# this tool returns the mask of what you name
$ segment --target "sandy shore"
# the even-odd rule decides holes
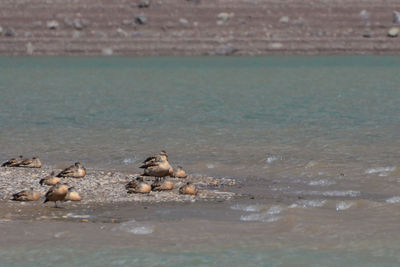
[[[367,0],[363,1],[351,0],[315,0],[305,1],[289,0],[285,1],[269,0],[258,1],[226,0],[189,1],[163,0],[158,1],[92,0],[75,1],[45,0],[30,1],[20,0],[6,0],[0,2],[0,54],[5,55],[253,55],[276,54],[398,54],[400,50],[399,37],[389,37],[388,32],[391,28],[400,26],[393,21],[393,11],[400,11],[400,1],[388,0]]]
[[[128,194],[125,185],[140,174],[134,174],[96,170],[88,170],[87,175],[83,178],[79,179],[73,178],[62,178],[62,181],[67,183],[75,188],[83,198],[80,203],[84,204],[93,203],[102,204],[124,202],[149,202],[153,203],[164,202],[194,202],[198,200],[225,199],[229,199],[235,196],[235,194],[227,191],[230,187],[236,185],[236,181],[232,179],[224,178],[219,179],[211,177],[188,176],[187,179],[167,178],[175,183],[175,187],[172,191],[152,192],[148,194]],[[32,188],[42,195],[41,199],[35,202],[43,203],[44,195],[50,186],[41,186],[39,183],[40,179],[48,176],[53,169],[39,168],[41,169],[19,168],[6,168],[2,167],[0,170],[0,203],[15,203],[15,201],[10,200],[13,194],[22,190]],[[182,195],[178,192],[180,186],[189,181],[193,182],[199,190],[198,196]],[[145,177],[145,181],[150,184],[154,181],[154,177]],[[43,205],[53,205],[48,203]],[[63,205],[70,205],[66,203]],[[55,170],[56,172],[61,170]]]

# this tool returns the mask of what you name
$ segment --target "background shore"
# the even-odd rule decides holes
[[[6,0],[0,2],[0,55],[186,55],[249,55],[272,54],[398,54],[400,50],[400,37],[389,37],[388,32],[391,28],[400,26],[393,22],[393,11],[400,11],[400,2],[391,0],[342,1],[338,0],[325,1],[321,0],[305,1],[249,0],[245,1],[233,0],[206,1],[196,0],[179,1],[171,0],[132,1],[120,0],[84,0],[80,1],[42,0],[29,1],[21,0]]]

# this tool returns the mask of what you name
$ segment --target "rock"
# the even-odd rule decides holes
[[[228,46],[224,46],[217,48],[216,53],[216,55],[227,56],[231,55],[238,51],[239,50],[235,47],[231,45],[226,45]]]
[[[87,20],[79,18],[75,18],[77,19],[74,19],[73,23],[73,27],[78,30],[82,30],[84,28],[88,26],[89,22]]]
[[[146,15],[145,17],[142,13],[141,15],[135,16],[134,20],[136,24],[140,25],[144,25],[148,22],[147,21]]]
[[[222,12],[217,15],[218,20],[225,21],[234,17],[234,13],[230,13]]]
[[[391,27],[393,28],[390,28],[387,34],[389,37],[397,37],[399,35],[400,29],[396,27]]]
[[[365,38],[371,38],[372,36],[371,32],[369,31],[365,31],[362,36]]]
[[[142,0],[138,3],[137,7],[138,5],[138,8],[149,8],[151,3],[151,1],[149,0]]]
[[[118,36],[123,37],[127,37],[128,35],[128,33],[122,29],[120,28],[118,28],[117,31]]]
[[[4,34],[6,37],[14,37],[16,34],[14,30],[15,29],[10,28],[6,29],[6,30]]]
[[[128,19],[122,21],[122,25],[127,26],[132,25],[133,21]]]
[[[281,17],[279,21],[281,23],[285,23],[283,24],[289,23],[289,19],[290,20],[288,16],[285,16]]]
[[[361,19],[366,20],[368,20],[370,17],[370,13],[365,10],[362,10],[359,15]]]
[[[400,12],[396,11],[393,11],[393,23],[398,24],[400,24]]]
[[[59,23],[55,20],[50,20],[52,21],[47,21],[46,25],[48,26],[46,27],[52,30],[54,30],[58,28],[59,27]]]
[[[283,48],[283,44],[281,43],[271,43],[270,45],[269,43],[269,48],[274,49],[279,49]]]
[[[102,50],[102,54],[106,56],[110,56],[113,55],[113,49],[111,48],[103,48]]]
[[[26,51],[28,55],[33,55],[34,51],[34,47],[31,42],[28,42],[26,45]]]
[[[180,18],[179,21],[180,24],[186,26],[189,24],[188,20],[184,18]]]

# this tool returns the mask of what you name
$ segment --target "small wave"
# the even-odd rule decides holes
[[[378,174],[380,176],[387,176],[388,174],[389,173],[394,171],[395,169],[396,171],[396,167],[380,167],[376,168],[371,168],[366,170],[365,173],[366,174]]]
[[[123,159],[123,163],[126,165],[131,164],[137,162],[138,159],[135,157],[131,158],[127,158]]]
[[[275,161],[278,160],[278,157],[272,156],[270,158],[269,156],[266,160],[266,163],[270,164]]]
[[[82,215],[69,213],[65,215],[69,218],[75,218],[86,219],[92,217],[89,215]]]
[[[280,216],[271,216],[270,214],[266,213],[254,213],[252,214],[246,215],[242,215],[240,218],[241,221],[249,221],[268,222],[273,222],[277,221],[282,218],[284,217]]]
[[[289,208],[295,208],[302,207],[300,208],[317,207],[322,207],[326,204],[326,200],[300,200],[302,201],[297,201],[297,202],[290,205]]]
[[[154,229],[154,227],[150,225],[146,225],[135,221],[136,220],[133,220],[123,223],[119,226],[115,227],[110,230],[114,231],[118,231],[116,230],[123,231],[134,234],[144,235],[153,233]]]
[[[400,201],[400,196],[396,196],[386,199],[386,203],[394,204],[395,203],[399,203]]]
[[[297,195],[316,195],[316,196],[320,195],[330,197],[346,197],[344,196],[351,197],[355,197],[360,196],[361,192],[359,191],[347,190],[343,191],[335,190],[333,191],[294,191],[293,193]]]
[[[318,180],[310,181],[308,184],[308,185],[313,186],[328,186],[332,185],[337,183],[336,182],[327,180],[328,179],[320,179],[322,180]]]
[[[214,164],[207,164],[207,166],[206,164],[207,168],[212,169],[215,167]]]
[[[352,207],[355,204],[352,202],[348,202],[342,201],[336,204],[336,210],[339,211],[346,210]]]
[[[272,215],[281,213],[284,210],[279,206],[273,206],[265,213]]]
[[[263,208],[263,206],[261,205],[250,205],[236,204],[230,207],[233,210],[239,210],[249,212],[258,212],[262,210]]]

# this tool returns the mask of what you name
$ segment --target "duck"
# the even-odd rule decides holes
[[[86,174],[86,170],[83,165],[79,162],[74,163],[76,164],[70,166],[62,171],[58,174],[57,173],[56,177],[68,177],[79,178],[83,178]]]
[[[190,182],[187,182],[185,186],[184,184],[183,186],[179,188],[179,192],[180,194],[195,195],[199,192],[198,191],[194,185]]]
[[[53,170],[50,175],[44,178],[39,181],[40,185],[44,186],[43,185],[43,184],[51,186],[56,185],[56,184],[61,182],[61,180],[60,178],[55,176],[55,172]]]
[[[64,200],[68,192],[69,187],[68,184],[64,183],[63,184],[59,183],[57,183],[57,184],[51,187],[47,192],[45,196],[46,197],[44,203],[48,202],[49,201],[53,201],[55,204],[55,206],[53,207],[57,208],[57,201],[61,201]]]
[[[151,188],[153,191],[157,191],[172,190],[174,187],[174,183],[170,181],[163,180],[159,177],[157,177],[155,181],[152,183]]]
[[[18,164],[22,162],[24,160],[22,155],[21,155],[17,158],[12,158],[9,160],[3,163],[2,163],[1,167],[14,167]]]
[[[187,175],[185,171],[181,166],[177,166],[177,170],[175,171],[173,176],[176,178],[187,178]]]
[[[171,166],[168,161],[163,161],[153,166],[148,167],[144,169],[144,176],[165,177],[168,176],[173,176],[173,170]]]
[[[34,157],[31,159],[27,159],[23,160],[19,163],[14,166],[18,167],[33,168],[41,168],[42,164],[39,158],[38,157]]]
[[[128,191],[128,193],[149,193],[151,190],[151,186],[144,182],[143,178],[142,177],[138,177],[137,179],[130,182],[125,186]]]
[[[74,201],[81,201],[82,197],[79,194],[75,189],[74,187],[70,187],[69,189],[68,187],[68,192],[65,198],[66,202],[67,200]]]
[[[12,200],[17,201],[34,201],[39,200],[40,196],[41,195],[37,192],[33,190],[33,188],[29,189],[31,190],[24,190],[17,193],[13,194],[13,196]]]
[[[140,166],[140,168],[144,168],[144,169],[152,166],[159,165],[157,164],[164,161],[168,161],[168,155],[166,151],[164,150],[163,149],[160,153],[153,156],[151,156],[147,158],[143,161],[143,165]]]

